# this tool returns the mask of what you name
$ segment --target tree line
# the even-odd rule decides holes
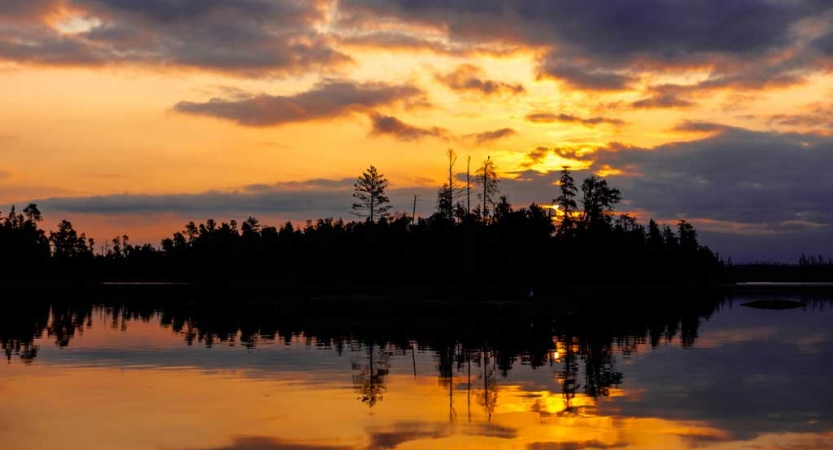
[[[436,210],[430,217],[417,218],[415,213],[391,213],[387,179],[372,165],[354,183],[352,212],[361,220],[321,218],[298,227],[288,222],[279,227],[265,225],[253,216],[241,221],[189,223],[157,246],[130,244],[128,236],[118,236],[107,243],[103,251],[95,252],[95,241],[76,231],[68,220],[61,221],[56,232],[39,229],[42,217],[36,205],[28,205],[20,215],[14,209],[0,222],[0,251],[2,255],[5,274],[45,273],[99,279],[171,279],[223,284],[229,280],[269,282],[287,289],[300,291],[369,292],[441,292],[480,295],[487,293],[505,295],[556,294],[568,288],[577,293],[600,286],[668,285],[673,286],[709,286],[720,282],[724,264],[706,247],[699,244],[695,228],[683,219],[673,228],[650,220],[645,227],[629,214],[615,214],[623,195],[602,177],[590,176],[579,185],[567,167],[562,171],[552,205],[513,206],[501,192],[497,166],[489,157],[472,173],[470,158],[464,175],[455,172],[456,152],[447,150],[448,175],[437,191]]]

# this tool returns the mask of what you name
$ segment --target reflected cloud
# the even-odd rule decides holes
[[[591,440],[587,441],[576,441],[554,442],[543,442],[531,443],[526,446],[527,450],[574,450],[597,449],[608,449],[623,448],[629,445],[627,442],[617,442],[609,444],[596,440]]]
[[[262,437],[243,436],[234,438],[231,444],[224,446],[201,448],[190,448],[186,450],[355,450],[351,447],[315,444],[295,443],[269,437]]]
[[[518,430],[508,427],[490,424],[436,424],[412,422],[400,422],[393,425],[390,430],[374,430],[368,431],[370,442],[368,449],[394,449],[403,444],[414,441],[433,440],[449,437],[458,434],[489,437],[500,439],[515,439],[518,435]]]

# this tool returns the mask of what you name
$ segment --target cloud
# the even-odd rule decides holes
[[[575,441],[553,442],[541,442],[531,443],[527,445],[527,450],[573,450],[596,449],[608,449],[623,448],[628,446],[628,443],[624,442],[617,442],[610,444],[606,444],[598,440],[590,440],[586,441]]]
[[[415,2],[407,0],[341,0],[342,12],[352,24],[388,20],[432,25],[437,29],[447,29],[450,37],[460,40],[485,40],[517,42],[542,45],[569,45],[586,53],[627,56],[646,52],[669,60],[694,52],[727,52],[741,55],[765,51],[770,48],[785,45],[789,39],[790,26],[797,21],[830,8],[825,2],[817,1],[790,2],[762,0],[702,0],[693,5],[682,2],[650,0],[632,4],[611,3],[605,0],[590,0],[578,3],[571,0],[460,1],[426,0]]]
[[[16,141],[19,139],[15,136],[6,134],[0,134],[0,144],[4,144]]]
[[[437,54],[459,57],[481,54],[495,56],[505,56],[517,50],[517,46],[507,46],[471,43],[463,43],[450,41],[433,36],[421,36],[410,33],[393,30],[376,30],[357,33],[353,29],[344,32],[336,33],[339,43],[351,47],[400,51],[423,52],[431,52]]]
[[[580,90],[599,91],[613,91],[626,90],[639,80],[635,77],[610,71],[604,71],[596,69],[585,68],[551,60],[546,60],[539,68],[539,78],[547,78],[556,79],[562,82],[568,87]]]
[[[830,32],[815,39],[812,44],[817,49],[823,53],[829,56],[833,56],[833,32]]]
[[[317,27],[327,21],[326,0],[303,2],[292,0],[238,0],[233,3],[214,0],[150,0],[144,1],[122,0],[88,0],[40,1],[6,0],[0,10],[0,58],[17,62],[56,65],[84,65],[114,63],[185,67],[232,73],[245,76],[264,75],[282,76],[337,67],[350,62],[350,58],[336,50],[327,36],[318,31]],[[79,26],[69,29],[48,21],[48,16],[61,10],[72,11]]]
[[[497,130],[487,131],[479,133],[467,135],[466,138],[474,140],[477,145],[483,145],[498,140],[512,136],[518,133],[514,129],[508,128],[503,128]]]
[[[599,151],[593,154],[593,170],[605,166],[622,169],[639,176],[611,176],[611,181],[618,185],[636,208],[651,212],[662,218],[702,218],[729,223],[755,225],[774,232],[787,231],[796,226],[807,228],[817,226],[828,227],[833,225],[833,207],[828,200],[833,194],[833,179],[827,176],[833,169],[833,139],[814,135],[758,132],[734,128],[724,128],[722,133],[702,140],[664,145],[651,150],[632,148],[620,148],[615,151]],[[703,129],[720,129],[715,124],[694,124],[686,126]]]
[[[683,97],[681,93],[677,90],[673,89],[653,88],[650,96],[634,102],[630,105],[636,109],[672,108],[688,108],[697,105],[692,101]]]
[[[214,117],[231,121],[243,126],[260,127],[275,126],[288,123],[330,119],[356,112],[368,112],[371,108],[409,101],[421,96],[423,92],[414,86],[394,86],[381,83],[366,83],[362,84],[346,81],[327,81],[317,85],[311,90],[291,96],[275,96],[263,94],[246,98],[237,98],[228,99],[214,98],[206,102],[180,102],[174,106],[174,110],[181,113]]]
[[[350,450],[352,447],[294,443],[279,439],[268,437],[239,436],[233,438],[231,445],[216,447],[211,447],[200,449],[187,449],[190,450]]]
[[[407,124],[395,117],[380,114],[375,112],[370,114],[372,125],[371,135],[377,136],[386,135],[390,135],[401,141],[413,141],[428,137],[432,137],[442,139],[449,139],[450,133],[446,130],[438,127],[422,128]]]
[[[833,33],[829,33],[833,4],[822,0],[703,0],[695,2],[656,0],[623,3],[604,0],[575,1],[571,0],[491,0],[481,1],[341,0],[337,25],[355,30],[378,31],[389,29],[406,30],[408,35],[431,36],[432,40],[462,47],[491,45],[524,47],[539,54],[539,77],[561,80],[568,88],[590,91],[618,91],[632,89],[640,79],[652,80],[644,75],[710,71],[709,79],[695,87],[704,90],[729,88],[753,90],[799,83],[810,73],[827,73],[832,63],[823,57],[833,52]],[[692,100],[666,94],[644,99],[637,107],[681,107]]]
[[[770,125],[775,124],[809,131],[816,130],[826,130],[833,129],[833,104],[814,103],[805,107],[803,111],[799,113],[789,114],[784,113],[771,115],[767,118]]]
[[[408,124],[397,118],[373,112],[369,115],[371,120],[372,128],[370,134],[373,136],[391,136],[401,141],[416,141],[425,138],[435,138],[445,140],[456,140],[465,143],[466,140],[474,142],[477,145],[483,145],[515,135],[517,132],[510,128],[506,128],[465,135],[461,137],[456,136],[448,130],[438,127],[430,127],[424,128]]]
[[[525,88],[520,84],[511,84],[503,82],[485,79],[483,70],[476,66],[469,64],[462,64],[456,68],[453,72],[443,75],[437,75],[435,78],[440,82],[451,89],[457,91],[469,91],[481,93],[488,96],[497,95],[515,95],[525,93]]]
[[[539,112],[537,113],[531,113],[525,116],[525,120],[535,123],[579,123],[590,127],[601,124],[607,124],[617,126],[623,125],[626,123],[622,120],[597,116],[598,117],[582,118],[574,115],[561,113],[557,114],[549,112]]]
[[[259,215],[278,215],[285,219],[302,220],[324,217],[349,217],[354,178],[337,179],[316,179],[265,184],[253,184],[234,190],[223,191],[215,190],[192,194],[164,194],[158,195],[136,194],[121,194],[94,196],[57,196],[38,199],[27,198],[17,204],[24,204],[32,201],[38,204],[44,212],[68,214],[100,214],[112,216],[143,214],[170,214],[194,218]],[[427,198],[432,198],[437,192],[432,188],[392,188],[387,191],[394,209],[411,210],[414,193]]]
[[[686,120],[676,124],[672,131],[689,132],[723,132],[731,129],[732,127],[722,124],[707,122]]]
[[[456,433],[479,436],[485,436],[503,439],[514,439],[517,435],[517,430],[503,426],[488,424],[475,424],[459,425],[406,422],[395,423],[389,430],[378,430],[368,431],[369,439],[369,449],[379,450],[394,449],[403,444],[409,442],[421,440],[438,439],[450,436]]]

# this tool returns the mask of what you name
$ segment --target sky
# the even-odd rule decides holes
[[[455,170],[464,173],[469,156],[473,168],[490,156],[500,171],[502,191],[514,205],[549,204],[557,194],[558,171],[569,165],[579,181],[592,173],[605,177],[624,194],[621,211],[667,223],[685,219],[695,223],[704,244],[736,261],[795,260],[801,253],[833,255],[833,76],[833,3],[827,0],[511,0],[3,0],[0,4],[0,211],[35,200],[52,230],[63,217],[100,242],[127,233],[133,242],[157,243],[190,221],[244,219],[251,214],[270,224],[324,217],[351,219],[352,183],[371,163],[388,178],[394,211],[410,211],[416,194],[418,215],[430,215],[446,168],[445,150],[453,147],[459,156]]]

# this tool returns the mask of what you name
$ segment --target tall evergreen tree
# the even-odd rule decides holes
[[[563,215],[558,229],[559,235],[565,235],[574,225],[574,218],[577,207],[575,199],[577,192],[577,188],[568,167],[564,166],[561,174],[559,183],[560,191],[560,196],[553,200]]]
[[[388,182],[383,175],[378,173],[375,167],[372,164],[357,180],[354,184],[354,190],[353,197],[358,201],[352,205],[353,213],[360,217],[367,217],[371,222],[378,218],[388,217],[391,206],[389,203],[389,199],[385,194],[385,190],[388,186]]]

